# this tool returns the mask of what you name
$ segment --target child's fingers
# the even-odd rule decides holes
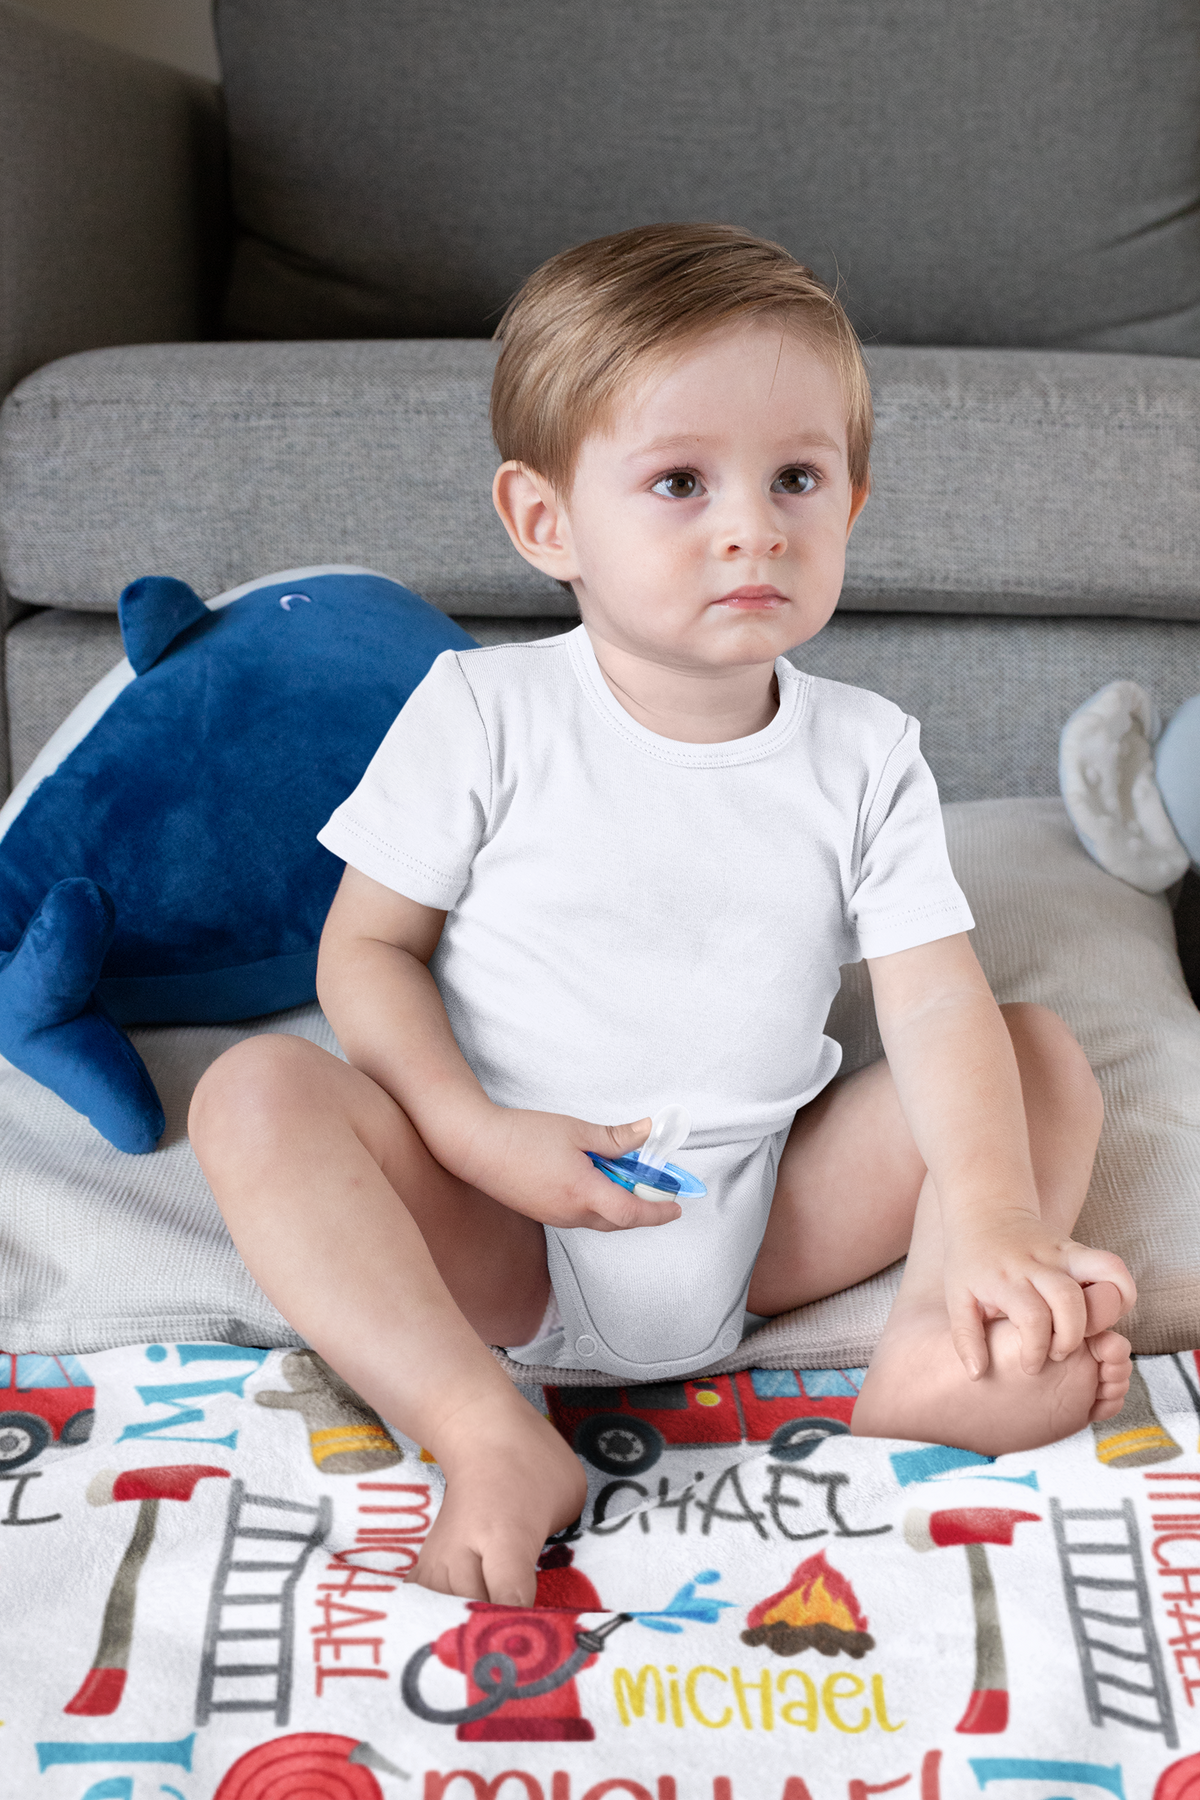
[[[1119,1291],[1122,1301],[1122,1315],[1134,1306],[1137,1296],[1136,1284],[1122,1259],[1117,1255],[1072,1241],[1067,1244],[1066,1270],[1077,1283],[1111,1282]]]
[[[598,1214],[603,1223],[594,1224],[595,1229],[625,1229],[664,1224],[680,1216],[681,1209],[673,1200],[651,1201],[637,1195],[597,1173],[588,1183],[587,1203],[593,1214]],[[647,1118],[640,1121],[614,1126],[589,1126],[586,1147],[600,1155],[617,1157],[641,1146],[650,1134],[652,1120]]]
[[[480,1557],[468,1547],[464,1546],[456,1554],[449,1556],[425,1553],[419,1557],[417,1565],[407,1580],[435,1591],[464,1599],[487,1600],[489,1596]]]
[[[537,1581],[536,1571],[523,1559],[506,1546],[489,1552],[486,1548],[481,1561],[481,1574],[488,1600],[494,1604],[526,1609],[534,1607]]]
[[[617,1157],[643,1145],[649,1136],[652,1124],[650,1117],[640,1121],[612,1126],[589,1126],[585,1148],[603,1156]]]
[[[1055,1328],[1055,1318],[1050,1306],[1032,1283],[1025,1283],[1004,1306],[1004,1313],[1018,1330],[1020,1342],[1020,1365],[1025,1374],[1036,1375],[1043,1368],[1050,1350]]]
[[[1047,1270],[1032,1278],[1031,1284],[1051,1313],[1051,1335],[1048,1341],[1048,1353],[1052,1360],[1061,1361],[1075,1351],[1083,1341],[1087,1325],[1087,1307],[1081,1287],[1070,1275],[1058,1270]],[[1023,1350],[1025,1340],[1022,1332]]]
[[[968,1291],[960,1298],[949,1302],[951,1336],[954,1347],[970,1379],[979,1379],[987,1370],[989,1359],[986,1337],[976,1302]]]
[[[638,1227],[666,1224],[681,1215],[681,1207],[674,1200],[649,1201],[599,1176],[598,1181],[607,1189],[607,1193],[595,1193],[593,1184],[589,1184],[587,1203],[593,1213],[606,1222],[595,1228],[623,1230]]]

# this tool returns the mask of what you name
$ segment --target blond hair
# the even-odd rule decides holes
[[[777,319],[828,359],[840,377],[846,401],[849,475],[854,488],[867,488],[873,420],[869,382],[858,339],[837,297],[781,246],[735,227],[698,223],[665,223],[635,228],[584,243],[555,255],[535,270],[509,304],[495,334],[502,346],[492,385],[490,419],[500,455],[536,471],[562,491],[569,487],[579,449],[585,437],[606,427],[623,392],[645,367],[730,322],[753,318]]]

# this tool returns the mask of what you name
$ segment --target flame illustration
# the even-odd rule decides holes
[[[823,1552],[808,1558],[794,1570],[788,1587],[770,1596],[750,1611],[747,1622],[750,1627],[781,1622],[796,1627],[824,1623],[846,1632],[867,1631],[868,1624],[849,1582],[829,1565]]]
[[[786,1588],[767,1597],[749,1611],[742,1640],[750,1645],[765,1644],[779,1655],[793,1656],[811,1647],[826,1655],[846,1654],[858,1659],[875,1645],[867,1630],[868,1622],[848,1581],[826,1561],[825,1553],[817,1553],[797,1566]]]

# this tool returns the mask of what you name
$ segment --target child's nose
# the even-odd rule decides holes
[[[766,497],[754,493],[730,498],[730,503],[718,527],[720,553],[728,556],[779,557],[787,547],[787,539],[778,516]]]
[[[728,556],[778,557],[787,547],[786,535],[779,529],[777,522],[741,519],[721,535],[721,551]]]

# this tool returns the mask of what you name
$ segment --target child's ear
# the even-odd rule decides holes
[[[555,489],[546,479],[519,462],[507,461],[496,471],[492,493],[494,505],[515,547],[527,561],[557,581],[568,583],[577,578],[578,572],[567,513]]]
[[[870,487],[869,482],[861,487],[852,487],[851,494],[851,503],[847,526],[847,539],[848,539],[856,521],[866,503],[870,493]]]

